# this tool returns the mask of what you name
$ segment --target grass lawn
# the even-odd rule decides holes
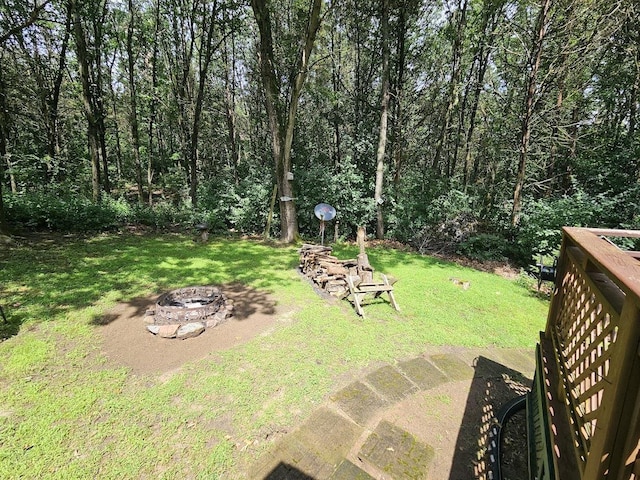
[[[341,376],[372,364],[419,355],[427,345],[453,345],[475,347],[534,347],[539,329],[544,328],[548,302],[535,297],[523,284],[424,256],[379,248],[367,249],[373,268],[399,278],[394,291],[402,312],[395,312],[386,301],[365,306],[366,320],[359,318],[347,302],[327,303],[297,274],[297,247],[280,247],[247,240],[214,240],[202,245],[185,236],[101,235],[86,239],[67,239],[6,248],[0,251],[0,301],[12,324],[0,326],[0,333],[18,333],[0,344],[0,478],[243,478],[247,465],[270,445],[269,433],[292,429],[330,394]],[[247,342],[187,364],[171,375],[134,375],[128,368],[112,364],[100,351],[101,337],[96,320],[119,302],[185,286],[239,282],[269,294],[288,312],[286,321],[278,321],[275,328]],[[333,249],[338,258],[354,258],[358,248],[342,244]],[[449,280],[454,277],[471,283],[467,291]]]

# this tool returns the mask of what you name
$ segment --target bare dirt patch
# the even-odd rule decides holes
[[[186,362],[197,360],[207,356],[212,352],[224,350],[247,341],[272,327],[285,309],[277,305],[277,301],[266,292],[257,290],[238,283],[220,286],[222,290],[228,298],[234,301],[234,315],[224,323],[214,328],[208,329],[198,337],[181,340],[156,337],[146,329],[143,320],[146,310],[153,307],[159,295],[156,294],[134,299],[118,305],[95,321],[102,336],[102,352],[113,364],[128,367],[136,374],[165,373],[176,369]]]

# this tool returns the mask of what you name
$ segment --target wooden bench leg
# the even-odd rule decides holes
[[[364,312],[360,303],[361,298],[365,295],[356,291],[356,287],[351,276],[347,275],[347,281],[352,298],[357,312],[361,317],[365,318]]]
[[[393,290],[390,290],[387,292],[389,296],[390,302],[396,311],[400,311],[399,305],[397,303],[393,294]],[[382,274],[381,273],[383,281],[385,285],[391,286],[391,284],[388,279],[386,275]]]

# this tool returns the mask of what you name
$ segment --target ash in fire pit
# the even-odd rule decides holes
[[[232,315],[233,305],[217,287],[207,286],[196,286],[171,291],[160,296],[154,309],[147,311],[145,322],[149,331],[154,334],[166,338],[178,338],[183,339],[197,336],[206,329],[214,327],[223,322]]]

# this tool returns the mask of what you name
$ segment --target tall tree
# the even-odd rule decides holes
[[[381,103],[379,133],[378,145],[376,159],[376,169],[374,199],[376,206],[376,238],[380,239],[384,239],[383,197],[382,197],[384,181],[384,162],[387,139],[387,130],[390,90],[389,92],[390,73],[389,56],[389,0],[383,0],[382,4],[381,17],[382,67]]]
[[[479,155],[474,156],[476,160],[472,161],[472,149],[477,115],[480,104],[480,99],[485,83],[485,76],[490,63],[491,50],[495,48],[496,34],[505,0],[484,1],[482,7],[479,34],[469,76],[473,77],[468,80],[464,103],[470,105],[466,130],[464,137],[463,184],[465,188],[477,178],[479,166]]]
[[[140,150],[140,136],[138,122],[138,103],[137,90],[135,78],[135,63],[134,40],[134,35],[136,24],[136,12],[134,6],[133,0],[128,0],[129,20],[127,29],[126,46],[128,65],[128,74],[130,105],[130,124],[134,162],[135,176],[139,204],[143,202],[142,169]]]
[[[87,132],[92,172],[92,193],[94,202],[99,202],[101,198],[100,169],[102,165],[106,165],[104,143],[104,136],[100,133],[103,125],[100,93],[92,59],[98,52],[89,52],[85,30],[83,24],[83,14],[77,0],[69,0],[69,7],[73,20],[76,49],[82,87],[84,112],[87,122]]]
[[[203,106],[207,77],[214,53],[220,45],[222,39],[214,45],[214,37],[216,33],[216,18],[218,14],[218,4],[216,0],[212,2],[205,2],[202,11],[202,26],[203,34],[198,53],[198,80],[191,131],[189,156],[191,177],[190,182],[190,194],[191,200],[194,205],[197,203],[197,184],[198,144]]]
[[[51,20],[63,24],[63,29],[49,27],[43,28],[31,27],[15,34],[15,38],[28,64],[31,75],[35,82],[35,88],[40,116],[46,135],[46,162],[42,162],[45,169],[43,176],[44,181],[48,183],[52,178],[54,163],[61,153],[59,107],[63,79],[66,72],[67,56],[67,51],[71,30],[71,16],[67,5],[66,12],[62,13],[63,18]]]
[[[159,82],[158,75],[159,47],[160,15],[160,9],[159,0],[154,0],[151,5],[153,16],[153,27],[152,50],[150,61],[151,65],[151,92],[149,96],[149,113],[147,129],[148,134],[147,163],[147,178],[148,202],[151,207],[153,204],[153,191],[155,144],[154,140],[157,127],[156,123],[159,100],[158,93],[158,86]]]
[[[235,36],[234,28],[231,30],[231,39],[225,38],[223,52],[224,76],[225,102],[225,115],[227,126],[231,166],[233,171],[234,181],[235,185],[239,184],[238,169],[240,162],[240,143],[237,114],[236,110],[237,96],[236,65]]]
[[[174,0],[167,19],[170,30],[167,32],[171,38],[165,38],[165,54],[170,66],[171,83],[178,114],[178,126],[182,165],[186,173],[192,205],[197,205],[199,141],[205,96],[208,86],[207,77],[214,55],[225,37],[219,34],[219,5],[217,1],[211,2],[200,0],[179,1]]]
[[[551,0],[542,0],[538,13],[527,66],[527,74],[520,133],[518,165],[516,181],[513,194],[513,203],[511,215],[511,226],[518,226],[522,207],[522,190],[524,186],[532,123],[538,92],[538,75],[540,68],[544,43],[547,32],[551,4]]]
[[[281,241],[292,242],[298,237],[298,225],[292,184],[289,175],[292,166],[291,157],[296,115],[299,101],[308,72],[310,59],[316,37],[321,21],[321,0],[311,0],[305,28],[300,37],[300,42],[293,62],[286,71],[277,71],[275,66],[279,63],[274,51],[271,15],[269,8],[270,0],[252,0],[251,4],[260,34],[259,56],[261,77],[265,96],[265,101],[271,136],[272,152],[275,164],[275,172],[280,201]],[[283,86],[283,79],[288,80],[287,84]]]
[[[459,89],[463,52],[463,39],[466,22],[468,0],[458,0],[457,9],[453,11],[450,18],[449,27],[453,34],[452,45],[451,74],[446,98],[444,111],[442,117],[444,122],[441,128],[439,137],[436,146],[432,166],[436,171],[440,171],[440,162],[443,149],[449,139],[454,110],[459,101]],[[453,176],[454,165],[451,158],[447,157],[446,165],[444,170],[447,176]],[[454,142],[458,141],[457,137]]]
[[[4,63],[4,52],[0,49],[0,234],[8,234],[8,226],[5,215],[3,199],[4,169],[4,165],[7,154],[8,120],[7,115],[7,92],[4,77],[4,71],[3,67]]]

